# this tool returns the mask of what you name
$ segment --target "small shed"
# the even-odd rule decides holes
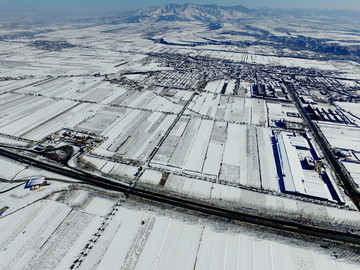
[[[26,186],[23,188],[27,189],[25,188],[30,188],[32,190],[40,188],[42,186],[46,185],[45,177],[32,177],[34,178],[30,178],[25,185]]]

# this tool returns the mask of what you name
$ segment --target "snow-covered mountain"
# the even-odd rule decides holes
[[[242,6],[226,6],[208,5],[186,4],[169,4],[161,7],[144,9],[137,11],[130,15],[125,19],[117,20],[123,22],[134,23],[141,22],[182,21],[198,21],[210,23],[213,22],[222,22],[237,21],[242,19],[271,18],[287,17],[304,18],[313,18],[332,21],[355,20],[359,21],[359,11],[341,10],[308,9],[283,9],[261,8],[250,9]]]
[[[149,20],[154,22],[163,21],[191,21],[214,22],[220,21],[222,22],[247,18],[252,17],[254,11],[241,6],[227,7],[222,7],[214,5],[207,5],[185,4],[181,5],[177,4],[169,4],[162,7],[150,9],[146,9],[140,10],[133,16],[126,19],[127,22],[140,22]]]

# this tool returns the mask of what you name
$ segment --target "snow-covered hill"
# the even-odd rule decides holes
[[[177,4],[169,4],[162,7],[150,9],[143,9],[138,11],[135,15],[127,19],[128,22],[140,22],[149,20],[150,21],[191,21],[214,22],[220,21],[222,22],[247,18],[253,17],[252,15],[254,11],[241,6],[237,6],[229,8],[227,7],[222,7],[214,5],[207,5],[185,4],[181,5]]]

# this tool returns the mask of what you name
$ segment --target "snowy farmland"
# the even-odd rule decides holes
[[[73,267],[80,269],[179,269],[183,270],[192,269],[206,270],[211,269],[253,269],[257,270],[270,269],[295,269],[300,261],[307,270],[310,266],[317,270],[323,270],[331,268],[348,270],[357,269],[356,265],[350,263],[355,257],[345,249],[335,248],[321,249],[318,243],[311,243],[304,240],[298,240],[293,243],[287,242],[287,238],[265,233],[259,229],[251,229],[238,224],[233,224],[220,220],[203,218],[170,210],[165,211],[155,206],[149,205],[146,212],[138,201],[124,201],[118,197],[100,196],[92,192],[74,189],[53,195],[50,199],[37,201],[12,214],[5,215],[0,221],[0,255],[3,269],[66,269]],[[331,254],[348,257],[349,263],[335,259]]]
[[[148,121],[153,124],[160,122],[167,117],[165,113],[175,113],[181,111],[181,106],[177,106],[166,99],[160,97],[149,91],[142,92],[126,90],[117,87],[106,82],[82,79],[83,80],[59,80],[55,85],[53,81],[47,82],[40,87],[36,86],[27,87],[18,92],[5,93],[1,97],[0,103],[2,107],[3,116],[0,120],[0,133],[21,137],[37,141],[48,135],[57,131],[62,127],[71,128],[77,127],[90,132],[107,134],[106,128],[116,120],[118,120],[115,124],[119,123],[126,115],[129,121],[137,117]],[[167,122],[171,121],[172,116],[168,116]]]
[[[7,94],[1,95],[1,101],[2,112],[4,116],[0,120],[0,133],[4,133],[9,135],[21,137],[28,139],[37,141],[40,140],[46,136],[57,131],[63,127],[67,127],[71,128],[90,116],[102,106],[90,105],[86,103],[80,103],[69,100],[56,100],[44,97],[37,97],[25,95]]]
[[[60,127],[88,132],[106,138],[104,142],[91,152],[99,157],[118,158],[122,162],[134,162],[141,165],[147,163],[159,143],[164,139],[151,164],[157,164],[162,168],[177,168],[186,172],[199,174],[224,181],[265,189],[278,190],[278,185],[275,166],[273,161],[269,130],[257,126],[267,127],[267,112],[265,100],[234,97],[230,95],[220,95],[216,93],[203,93],[196,95],[189,91],[156,88],[152,91],[148,90],[141,91],[133,90],[128,86],[122,86],[94,77],[62,77],[60,78],[50,78],[21,87],[8,89],[1,97],[1,101],[4,115],[0,120],[0,133],[31,140],[38,141],[58,131]],[[130,179],[134,175],[133,170],[125,170],[121,175],[119,167],[102,164],[94,167],[102,172]],[[177,120],[177,115],[184,109],[184,115]],[[217,120],[202,119],[203,115]],[[252,159],[244,159],[246,155],[251,155]],[[260,175],[267,175],[263,180]],[[5,137],[1,141],[6,142]]]
[[[269,129],[243,125],[220,122],[210,120],[192,119],[184,116],[175,126],[151,162],[151,166],[166,168],[170,169],[174,168],[186,172],[192,172],[205,175],[223,181],[231,182],[254,187],[275,190],[279,190],[276,168],[270,138],[271,135]]]
[[[328,141],[331,146],[342,149],[347,149],[351,150],[360,151],[360,128],[358,127],[343,125],[329,123],[318,123],[318,125]]]
[[[212,93],[223,94],[234,94],[235,86],[235,81],[233,80],[229,81],[225,80],[219,80],[217,81],[213,81],[208,83],[205,88],[204,90]]]
[[[203,202],[210,202],[216,205],[221,205],[228,208],[236,210],[243,209],[256,209],[257,213],[261,213],[262,216],[277,217],[281,219],[293,218],[297,218],[301,219],[305,217],[315,222],[328,222],[332,224],[346,224],[352,228],[355,228],[360,225],[358,218],[360,214],[356,211],[346,211],[339,209],[301,200],[299,196],[297,201],[292,197],[279,196],[277,193],[261,193],[248,189],[240,188],[233,185],[226,185],[209,181],[204,181],[172,173],[168,177],[166,182],[163,188],[165,192],[186,198],[190,198],[199,200]],[[150,171],[140,181],[159,185],[161,175],[155,171]]]
[[[120,178],[122,182],[123,181],[129,179],[133,179],[138,170],[138,167],[117,162],[108,161],[103,159],[98,158],[89,156],[85,156],[83,157],[82,158],[82,162],[103,173],[112,176]]]
[[[5,92],[23,88],[24,87],[30,85],[32,85],[40,81],[43,81],[43,79],[22,79],[20,80],[10,80],[0,81],[0,94],[4,93]]]
[[[185,112],[195,116],[198,114],[221,120],[233,122],[251,124],[266,127],[267,125],[267,110],[265,101],[260,99],[254,99],[242,98],[231,96],[226,96],[206,93],[202,93],[194,97]]]
[[[158,143],[161,138],[166,132],[175,119],[175,115],[168,115],[157,112],[149,112],[138,110],[126,110],[122,114],[107,126],[104,129],[100,134],[109,138],[94,151],[96,154],[108,156],[113,156],[116,154],[126,159],[137,160],[143,162],[147,161],[151,153]],[[90,120],[81,126],[86,128],[86,125],[90,125],[95,122]]]

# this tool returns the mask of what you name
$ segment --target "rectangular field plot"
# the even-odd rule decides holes
[[[23,80],[14,80],[0,81],[0,94],[5,92],[8,91],[12,91],[25,86],[30,85],[37,82],[37,81],[41,81],[38,79],[25,79]]]
[[[134,176],[138,171],[138,167],[133,166],[125,164],[109,161],[102,159],[85,155],[81,158],[83,162],[84,162],[88,165],[108,175],[117,177],[121,177],[122,180],[130,180],[134,178]]]
[[[39,140],[50,134],[55,132],[62,128],[71,128],[93,114],[102,107],[98,105],[80,103],[68,100],[55,100],[42,97],[38,97],[10,94],[6,94],[1,97],[2,118],[0,118],[0,133],[2,133],[34,140]]]
[[[213,81],[208,83],[205,88],[204,90],[212,93],[223,94],[234,94],[235,86],[235,81],[233,80],[227,81],[229,80],[216,80],[218,81]]]
[[[103,109],[98,111],[95,115],[92,115],[77,125],[76,128],[97,134],[99,134],[103,132],[109,128],[116,120],[121,119],[129,112],[125,109],[121,108],[115,108],[107,107]]]
[[[122,208],[111,222],[87,257],[81,265],[79,269],[171,269],[193,269],[196,261],[197,252],[201,239],[201,235],[203,230],[203,226],[189,224],[172,218],[156,216],[150,213],[134,209]]]
[[[198,270],[203,269],[211,270],[222,269],[252,269],[256,270],[263,269],[275,269],[279,270],[292,269],[298,269],[298,262],[301,261],[302,265],[305,269],[328,269],[323,265],[325,258],[316,254],[312,251],[285,244],[267,240],[258,240],[243,234],[236,234],[228,232],[217,232],[205,227],[203,236],[199,250],[197,263],[194,269]],[[318,264],[318,267],[313,268],[311,267]]]
[[[65,269],[69,267],[69,264],[74,257],[80,253],[81,249],[99,225],[101,221],[91,214],[79,211],[75,211],[63,204],[51,201],[43,201],[29,206],[12,215],[3,218],[1,224],[1,238],[0,243],[1,251],[0,253],[2,269],[55,269],[63,260],[67,261]]]
[[[141,91],[129,90],[117,96],[117,98],[112,101],[111,104],[117,106],[125,106],[131,108],[136,108],[148,110],[153,110],[166,112],[177,113],[181,112],[182,106],[168,99],[158,95],[151,91]]]
[[[188,196],[207,200],[211,199],[211,195],[213,187],[213,183],[211,182],[197,180],[193,178],[189,178],[187,177],[170,174],[170,175],[165,185],[165,189],[169,191]]]
[[[174,121],[176,117],[175,115],[169,115],[159,112],[147,112],[149,111],[112,108],[108,108],[102,112],[99,116],[95,115],[92,119],[88,119],[78,127],[81,128],[96,130],[103,136],[108,138],[101,146],[94,150],[94,153],[107,156],[119,156],[124,159],[135,160],[145,162],[151,153],[159,142],[161,138],[166,132]],[[99,124],[97,119],[94,119],[96,117],[104,119],[103,123]],[[113,116],[110,115],[111,112]]]
[[[187,102],[191,97],[194,93],[195,92],[189,91],[180,90],[168,88],[164,88],[158,93],[162,96],[173,103],[177,104],[182,105],[186,104]]]
[[[99,103],[108,103],[125,93],[127,90],[103,80],[103,78],[73,77],[69,78],[65,77],[63,78],[55,78],[26,87],[16,91],[16,92],[25,94],[40,95],[48,97],[55,97],[55,98],[85,101]]]
[[[267,110],[265,101],[258,99],[242,98],[231,96],[222,96],[209,93],[202,93],[194,97],[188,108],[185,112],[191,115],[195,114],[195,115],[199,114],[208,116],[220,120],[242,123],[258,125],[265,127],[267,126]]]
[[[353,150],[360,151],[360,128],[352,126],[348,126],[336,124],[326,123],[318,123],[318,125],[325,136],[330,145],[335,148]]]
[[[208,177],[217,178],[221,181],[230,182],[253,187],[274,190],[279,190],[276,167],[270,137],[270,130],[258,127],[220,122],[210,120],[194,119],[186,117],[182,117],[174,127],[152,160],[151,165],[157,167],[180,170],[184,172],[201,174]]]

